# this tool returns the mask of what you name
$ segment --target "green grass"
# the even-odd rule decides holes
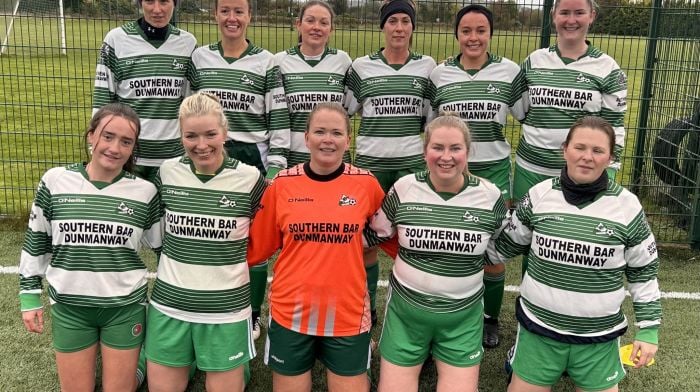
[[[36,184],[42,173],[49,168],[60,164],[85,160],[81,137],[91,113],[92,91],[96,55],[102,39],[109,30],[120,25],[124,21],[77,18],[67,18],[66,25],[68,55],[58,55],[55,33],[57,25],[49,19],[18,18],[15,22],[14,33],[10,42],[12,46],[6,55],[0,56],[0,91],[7,92],[0,103],[0,215],[12,215],[24,213],[31,202]],[[614,58],[628,74],[629,104],[625,120],[627,132],[626,146],[622,157],[623,169],[617,180],[624,185],[630,185],[636,139],[646,46],[644,38],[591,35],[590,40]],[[375,25],[362,25],[356,29],[340,28],[332,35],[331,45],[344,49],[354,58],[378,49],[383,38]],[[451,29],[434,27],[421,27],[414,34],[413,49],[434,57],[439,62],[459,51]],[[539,40],[536,31],[496,31],[489,51],[520,62],[537,47]],[[248,34],[251,41],[275,53],[296,43],[296,32],[286,24],[250,26]],[[648,214],[660,242],[687,242],[688,232],[675,227],[674,221],[657,212],[655,200]],[[179,26],[193,33],[200,45],[218,40],[217,26],[211,22],[183,22]],[[505,133],[515,149],[520,135],[520,126],[511,118]]]
[[[57,375],[51,347],[50,315],[47,319],[46,332],[41,335],[30,334],[24,330],[21,322],[17,295],[18,283],[16,275],[0,275],[0,297],[5,298],[0,304],[0,352],[4,364],[0,368],[0,391],[41,391],[58,390]],[[649,391],[663,390],[686,391],[700,390],[700,378],[693,376],[696,368],[691,361],[700,355],[700,339],[696,329],[700,322],[700,300],[662,299],[664,317],[660,334],[660,347],[657,357],[657,364],[649,368],[640,370],[630,369],[627,376],[619,386],[622,391],[642,390]],[[659,272],[659,280],[662,291],[697,292],[700,285],[700,254],[688,250],[675,248],[660,248],[660,256],[662,261]],[[497,349],[487,351],[481,366],[480,383],[480,391],[503,391],[507,388],[503,366],[507,350],[514,342],[516,324],[513,311],[516,293],[506,292],[501,319],[503,341]],[[12,230],[0,230],[0,266],[17,266],[24,233],[16,227]],[[256,342],[258,356],[250,363],[253,376],[248,391],[271,391],[271,373],[262,363],[264,336]],[[429,366],[422,374],[420,391],[434,391],[436,380],[435,367]],[[508,265],[506,285],[519,285],[520,262],[516,260]],[[324,370],[319,364],[314,370],[314,391],[325,391]],[[202,373],[198,373],[187,391],[204,391],[204,381]],[[375,387],[379,373],[379,354],[374,352],[372,364],[372,382]],[[385,256],[381,261],[381,279],[387,279],[392,264]],[[573,391],[573,387],[568,379],[564,379],[554,388],[555,392]],[[380,287],[378,297],[379,315],[383,314],[386,289]],[[144,251],[143,255],[150,270],[155,270],[155,259],[150,251]],[[633,319],[631,303],[628,297],[624,304],[624,312]],[[632,342],[634,327],[622,339],[623,344]],[[378,338],[380,327],[376,329],[374,337]]]

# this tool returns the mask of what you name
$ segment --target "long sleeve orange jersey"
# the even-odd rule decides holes
[[[323,177],[310,171],[307,164],[302,164],[280,172],[265,192],[259,210],[252,223],[248,248],[248,262],[252,265],[267,259],[278,249],[282,248],[273,269],[274,275],[269,297],[272,318],[286,328],[304,334],[320,336],[353,336],[369,330],[371,324],[369,314],[369,300],[363,259],[362,232],[368,220],[381,206],[384,194],[377,180],[367,171],[345,164],[335,173]]]

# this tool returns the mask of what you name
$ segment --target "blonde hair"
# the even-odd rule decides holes
[[[228,129],[228,121],[225,115],[222,107],[219,101],[219,98],[212,94],[203,92],[198,92],[184,99],[179,108],[178,117],[180,132],[182,135],[182,120],[191,117],[200,117],[209,115],[213,115],[219,117],[219,125],[225,134]]]
[[[466,148],[467,154],[468,154],[471,148],[471,135],[470,130],[466,122],[462,120],[456,112],[440,112],[439,116],[434,119],[425,127],[424,148],[424,153],[427,153],[427,149],[434,131],[440,128],[450,128],[457,129],[462,134]],[[464,170],[464,174],[469,174],[468,164]]]
[[[445,127],[446,128],[454,128],[458,130],[462,133],[467,151],[470,151],[471,147],[471,133],[469,128],[465,121],[462,120],[456,112],[441,112],[438,116],[425,126],[424,151],[426,151],[431,138],[432,134],[436,129]]]

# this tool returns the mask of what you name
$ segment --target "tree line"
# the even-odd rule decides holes
[[[598,0],[599,7],[597,19],[592,27],[592,33],[632,36],[648,36],[653,4],[653,0]],[[488,0],[483,2],[494,13],[494,25],[496,30],[536,30],[542,27],[543,20],[549,23],[550,15],[543,15],[542,5],[536,3],[532,0],[532,4],[518,5],[515,0]],[[660,36],[700,38],[700,23],[696,23],[700,15],[700,2],[693,0],[664,0],[660,16]],[[378,12],[381,2],[369,0],[328,0],[338,16],[337,23],[339,27],[353,28],[364,25],[378,23]],[[455,13],[471,0],[416,0],[418,21],[424,26],[451,28]],[[66,9],[75,13],[97,16],[121,15],[128,16],[137,14],[133,0],[64,0]],[[293,19],[303,1],[297,0],[251,0],[252,7],[257,18],[273,23],[286,23]],[[212,18],[215,0],[179,0],[179,15],[184,18],[193,17],[204,19]],[[20,1],[22,10],[28,12],[45,2],[55,3],[55,0]]]

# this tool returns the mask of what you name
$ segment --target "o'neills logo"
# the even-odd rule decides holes
[[[313,202],[314,200],[313,198],[307,197],[294,197],[292,198],[288,198],[288,202],[292,203],[295,202]]]
[[[419,211],[428,212],[432,212],[432,209],[428,207],[413,206],[410,206],[406,207],[407,212],[408,211]]]
[[[170,189],[166,189],[164,193],[169,194],[181,196],[189,196],[189,193],[185,191],[181,191]]]
[[[58,201],[60,203],[86,203],[86,200],[81,198],[59,198]]]

